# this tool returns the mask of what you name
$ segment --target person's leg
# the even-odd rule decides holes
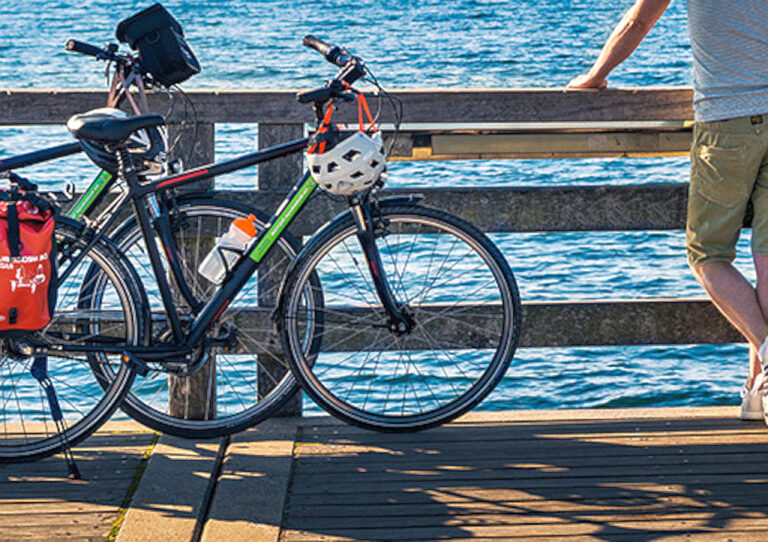
[[[757,284],[756,289],[758,301],[761,307],[764,316],[768,321],[768,254],[759,254],[755,253],[753,256],[757,279]],[[762,370],[761,365],[757,356],[757,350],[750,346],[750,368],[749,385],[753,380]]]
[[[692,266],[696,278],[705,289],[718,309],[747,340],[752,348],[759,349],[768,335],[768,323],[761,308],[756,290],[736,268],[729,261],[711,261]]]
[[[757,194],[758,179],[766,153],[766,144],[755,137],[762,126],[753,125],[751,118],[741,118],[722,122],[696,124],[691,152],[691,174],[688,207],[686,241],[689,263],[697,279],[703,286],[717,307],[744,336],[750,344],[749,386],[759,370],[757,352],[768,333],[767,310],[763,312],[760,298],[764,296],[768,308],[768,275],[760,281],[760,294],[731,264],[735,256],[735,249],[749,200],[752,199],[756,213],[752,226],[766,232],[763,209],[768,207],[768,192]],[[763,239],[762,235],[753,236],[753,254],[768,253],[754,243]],[[758,264],[764,269],[765,261]]]

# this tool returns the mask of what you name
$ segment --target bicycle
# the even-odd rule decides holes
[[[519,297],[512,273],[505,261],[485,235],[458,218],[426,208],[413,206],[408,212],[423,215],[416,220],[406,213],[405,218],[376,217],[381,223],[394,220],[400,230],[408,230],[410,221],[419,223],[419,236],[430,238],[438,231],[458,238],[463,234],[467,240],[460,241],[471,247],[471,251],[453,252],[449,245],[433,243],[431,255],[444,251],[448,253],[441,263],[442,269],[451,264],[450,270],[459,271],[465,281],[474,281],[474,289],[467,292],[477,297],[483,289],[481,303],[459,306],[427,306],[431,300],[445,298],[444,292],[435,298],[434,293],[455,283],[438,282],[440,268],[435,269],[431,260],[427,267],[432,276],[417,295],[418,309],[423,308],[433,326],[450,320],[449,316],[457,310],[472,310],[472,318],[485,320],[483,328],[475,325],[473,346],[477,348],[494,346],[495,357],[487,363],[489,369],[480,375],[474,375],[472,370],[464,370],[465,385],[469,380],[471,392],[458,393],[460,386],[453,386],[455,399],[451,401],[439,400],[431,388],[429,392],[440,406],[435,412],[421,408],[420,416],[410,417],[400,415],[391,420],[386,416],[369,419],[354,412],[354,405],[339,405],[332,389],[313,373],[312,367],[318,368],[328,361],[325,352],[319,353],[321,340],[311,339],[312,348],[308,356],[299,352],[297,335],[301,334],[294,325],[285,325],[286,321],[295,323],[300,320],[294,315],[307,310],[298,303],[301,295],[315,309],[311,325],[306,329],[330,329],[333,322],[321,309],[324,299],[323,288],[328,289],[329,282],[317,277],[326,273],[320,259],[316,259],[315,252],[320,252],[325,242],[343,244],[340,240],[327,241],[319,232],[309,242],[289,271],[283,287],[278,308],[278,321],[283,347],[292,369],[309,395],[328,411],[353,423],[381,429],[419,429],[447,421],[474,406],[494,387],[503,374],[514,353],[518,340],[520,325]],[[333,109],[356,94],[350,85],[367,74],[364,62],[338,47],[332,47],[308,36],[304,44],[324,52],[325,58],[341,67],[340,73],[326,87],[299,95],[299,101],[313,104],[318,121],[318,133],[328,126]],[[316,187],[309,183],[310,175],[297,182],[289,196],[279,208],[297,214]],[[276,213],[266,224],[268,230],[259,232],[258,239],[280,239],[280,233],[272,230],[273,224],[281,224],[283,228],[288,227],[295,216]],[[357,200],[348,200],[354,212],[343,216],[362,216],[356,209],[360,209],[364,215],[370,206],[380,205],[374,200],[368,200],[367,196],[379,189],[378,185]],[[350,236],[349,223],[337,218],[324,231],[347,228],[341,237]],[[411,302],[413,295],[408,294],[404,280],[405,272],[398,270],[399,288]],[[377,296],[386,296],[387,287],[380,283],[368,291],[377,291]],[[494,296],[489,294],[488,284],[498,284],[501,294]],[[268,403],[261,416],[251,418],[254,423],[272,411],[272,405]],[[413,199],[400,200],[385,200],[387,205],[393,202],[409,205],[415,203]],[[490,330],[497,330],[498,340],[496,346],[489,338]],[[388,297],[389,319],[397,302]],[[482,255],[475,258],[474,268],[467,256],[472,253]],[[385,251],[397,266],[392,247]],[[401,365],[405,371],[409,364],[405,362],[396,363],[394,373]],[[441,349],[444,356],[451,356],[449,345]],[[368,246],[363,252],[373,254],[379,249]],[[364,371],[361,365],[352,375],[357,377]],[[385,364],[378,355],[376,363],[381,369]],[[359,410],[365,411],[368,401],[364,399]],[[484,275],[477,270],[487,268],[493,271]],[[367,395],[371,394],[374,383],[369,381]],[[500,306],[495,312],[490,307],[494,301]],[[413,263],[411,252],[404,261]],[[293,276],[299,272],[303,273],[301,280]],[[414,399],[419,394],[412,394],[411,403],[418,403]],[[421,341],[427,344],[435,342],[428,338]],[[429,387],[424,375],[418,377]],[[259,248],[268,255],[268,246]],[[292,389],[286,385],[277,387],[283,390]],[[317,357],[325,358],[322,363],[317,363]],[[299,140],[300,145],[305,145],[307,140]],[[454,347],[466,346],[466,341]],[[351,387],[345,394],[353,393]],[[412,404],[411,409],[420,407]],[[462,260],[460,267],[456,260]],[[324,326],[318,325],[322,319]],[[401,237],[409,234],[399,233]],[[458,370],[463,370],[459,363]]]
[[[262,318],[277,323],[286,357],[306,392],[323,407],[352,423],[381,430],[416,430],[442,423],[470,409],[487,395],[504,373],[515,352],[521,325],[519,298],[513,274],[500,252],[484,234],[458,217],[419,204],[419,196],[378,198],[381,178],[371,188],[346,198],[350,208],[312,236],[287,271],[279,296],[256,294],[242,318]],[[148,369],[192,371],[202,366],[213,348],[236,349],[239,330],[237,318],[222,322],[222,318],[236,303],[261,268],[271,269],[269,260],[286,239],[288,227],[319,186],[309,171],[303,175],[205,303],[183,293],[190,266],[182,268],[166,204],[176,197],[173,189],[305,149],[310,139],[304,138],[230,160],[141,183],[123,143],[133,131],[164,124],[162,115],[147,115],[99,122],[84,120],[72,128],[76,137],[102,141],[114,151],[135,217],[167,316],[151,311],[140,280],[123,251],[104,234],[118,217],[113,213],[99,231],[64,218],[59,238],[63,264],[59,284],[62,291],[72,276],[78,292],[60,297],[75,303],[73,311],[58,306],[53,323],[21,344],[2,345],[22,366],[30,356],[50,355],[85,360],[96,375],[104,398],[66,429],[69,443],[75,444],[105,420],[131,386],[136,372],[146,373]],[[336,78],[323,88],[299,95],[299,102],[314,104],[320,130],[329,125],[333,108],[363,96],[351,86],[360,79],[373,78],[361,59],[309,36],[303,42],[342,68]],[[225,434],[259,423],[297,390],[296,381],[287,373],[255,409],[210,430],[210,436]],[[61,447],[51,437],[18,443],[6,429],[0,447],[0,460],[24,460],[55,452]],[[449,327],[469,330],[470,340],[439,345],[434,337]],[[426,359],[438,364],[438,374],[422,372],[415,362]],[[460,360],[453,353],[468,346],[483,348]],[[423,404],[413,379],[425,385],[430,397]],[[387,409],[395,385],[400,410]],[[429,380],[445,376],[449,381],[436,391]],[[188,319],[178,307],[184,303],[194,308]],[[350,377],[365,377],[360,392]],[[184,300],[178,303],[171,288],[171,280]],[[473,289],[463,291],[458,302],[455,293],[469,283]],[[343,368],[354,358],[359,362],[353,370]],[[88,258],[90,264],[78,275],[78,266]],[[335,385],[347,381],[343,396]],[[351,339],[374,339],[365,345]],[[427,250],[416,250],[426,240]],[[345,274],[343,262],[352,264]]]
[[[242,330],[239,343],[248,342],[247,348],[241,344],[239,350],[250,350],[261,358],[279,360],[270,371],[260,370],[260,375],[274,380],[260,383],[258,395],[239,388],[255,385],[256,376],[236,369],[238,353],[218,354],[219,364],[210,363],[212,377],[220,381],[208,403],[217,405],[215,412],[206,411],[197,419],[189,411],[189,395],[181,402],[177,396],[172,405],[170,398],[176,388],[183,389],[189,380],[183,366],[170,371],[153,363],[146,378],[136,378],[131,392],[123,405],[128,415],[158,431],[181,436],[202,438],[219,432],[221,427],[229,427],[229,418],[242,417],[241,410],[247,410],[269,394],[289,368],[274,353],[274,345],[262,345]],[[14,169],[84,151],[92,161],[104,169],[89,185],[66,213],[68,217],[86,223],[92,230],[109,232],[110,237],[123,249],[145,287],[151,309],[162,310],[162,302],[135,218],[128,217],[124,222],[107,222],[128,200],[124,184],[117,175],[116,158],[95,143],[84,140],[75,143],[11,157],[0,162],[0,172],[14,180]],[[183,306],[189,316],[212,293],[211,285],[195,279],[197,263],[192,260],[194,255],[207,250],[212,242],[233,219],[255,215],[260,229],[269,217],[245,205],[212,197],[210,193],[196,191],[163,197],[163,205],[170,217],[170,229],[180,249],[179,266],[188,268],[174,270],[177,276],[183,273],[191,280],[171,283],[176,296],[184,301]],[[66,50],[109,62],[107,72],[112,73],[107,107],[118,107],[127,100],[134,115],[138,115],[148,110],[145,88],[163,88],[143,66],[140,57],[119,52],[117,44],[110,44],[103,48],[75,40],[67,40]],[[131,151],[141,183],[150,180],[160,172],[178,170],[181,163],[168,161],[171,154],[164,127],[142,130],[143,137],[131,136]],[[278,269],[294,258],[300,246],[297,240],[286,234],[279,245],[277,253],[270,258],[276,262],[272,272],[263,268],[259,275],[262,284],[275,274],[275,291],[279,283]],[[74,200],[74,187],[70,185],[64,193],[51,194],[60,202]],[[239,296],[241,300],[256,294],[253,284]],[[210,232],[205,236],[188,234],[202,229]],[[235,313],[231,311],[222,318],[235,318]],[[133,88],[137,89],[136,98],[128,91]],[[280,251],[283,262],[277,262]],[[241,420],[236,427],[245,426]]]

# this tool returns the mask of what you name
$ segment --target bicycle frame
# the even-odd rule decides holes
[[[156,277],[166,313],[168,317],[175,344],[164,346],[157,345],[146,348],[139,347],[130,349],[130,353],[139,355],[148,360],[161,360],[173,355],[182,355],[192,350],[202,339],[207,329],[220,315],[226,307],[255,272],[260,262],[304,204],[317,186],[308,174],[304,175],[277,210],[262,235],[258,236],[233,270],[230,278],[201,309],[187,334],[182,333],[181,326],[163,266],[160,252],[154,241],[154,231],[156,231],[173,273],[181,278],[181,269],[173,256],[177,253],[172,238],[168,233],[168,228],[158,227],[158,219],[163,220],[156,196],[185,185],[242,169],[304,150],[309,140],[304,138],[240,156],[229,160],[200,167],[142,184],[133,170],[125,176],[128,189],[121,202],[130,200],[146,243],[151,266]],[[92,247],[111,229],[118,217],[114,211],[97,230],[90,230],[88,242],[80,255],[72,260],[69,269],[74,269]],[[99,351],[111,353],[123,353],[126,349],[106,344],[102,345],[72,345],[71,351]],[[89,201],[95,202],[108,183],[95,190]],[[62,282],[70,275],[65,269],[58,279]],[[178,280],[178,284],[185,284],[184,280]]]
[[[267,223],[265,229],[252,241],[223,284],[199,310],[187,332],[182,331],[169,283],[162,261],[161,253],[154,241],[153,230],[157,233],[171,269],[177,279],[177,284],[185,284],[180,268],[175,261],[176,248],[168,227],[158,226],[158,220],[168,221],[154,196],[167,190],[240,169],[303,150],[309,139],[304,138],[216,164],[209,165],[140,185],[134,172],[127,174],[128,196],[131,201],[144,239],[174,340],[172,344],[127,348],[116,345],[71,345],[71,351],[97,351],[120,354],[134,354],[147,361],[161,361],[187,354],[204,341],[206,333],[257,270],[274,245],[303,208],[318,186],[308,171],[298,180]],[[349,201],[358,229],[358,236],[378,295],[390,319],[389,325],[393,332],[406,333],[414,325],[409,315],[397,302],[388,282],[375,241],[375,228],[372,209],[366,194],[362,199],[350,197]],[[81,258],[109,227],[117,215],[113,214],[85,248]]]

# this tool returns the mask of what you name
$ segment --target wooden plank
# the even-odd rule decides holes
[[[667,183],[660,184],[605,186],[542,187],[534,188],[506,187],[476,187],[458,188],[422,187],[411,189],[385,189],[380,194],[381,198],[403,195],[416,194],[423,197],[422,203],[445,210],[463,217],[485,232],[530,232],[676,230],[685,229],[688,184]],[[326,222],[347,209],[346,205],[326,197],[314,197],[292,225],[290,231],[296,236],[310,235]],[[287,194],[287,190],[267,191],[222,190],[214,192],[213,196],[243,203],[260,210],[268,216],[278,207]],[[749,227],[751,223],[751,209],[747,210],[744,226]]]
[[[697,511],[707,510],[707,504],[685,495],[633,497],[612,497],[597,499],[551,500],[545,497],[532,495],[528,500],[475,501],[467,500],[456,502],[425,502],[417,506],[407,503],[367,505],[345,505],[340,507],[334,503],[315,506],[304,506],[286,510],[285,528],[294,528],[309,524],[304,522],[322,518],[326,519],[367,517],[394,518],[440,516],[446,517],[505,512],[513,515],[520,513],[558,514],[567,513],[607,513],[639,514],[654,510],[666,512],[679,512],[684,510]],[[741,485],[740,489],[729,494],[718,493],[718,498],[727,498],[729,508],[742,510],[752,507],[765,507],[765,495],[759,492],[755,494],[745,494]]]
[[[488,438],[492,440],[513,438],[523,440],[547,437],[570,437],[574,438],[618,436],[663,435],[679,435],[683,436],[702,434],[718,435],[735,434],[748,434],[763,435],[765,431],[761,424],[742,421],[737,416],[736,406],[729,408],[729,418],[713,418],[666,420],[645,419],[641,420],[559,420],[551,422],[518,422],[514,420],[497,423],[478,422],[457,424],[453,423],[425,431],[399,434],[397,440],[385,433],[378,433],[355,427],[345,427],[337,428],[320,426],[304,432],[300,442],[309,445],[319,444],[323,446],[351,444],[358,445],[396,444],[400,446],[407,444],[431,444],[471,442],[479,437]]]
[[[682,87],[665,88],[613,89],[598,91],[565,91],[561,89],[440,89],[392,91],[403,103],[405,121],[411,123],[551,122],[604,121],[626,122],[631,121],[689,120],[693,118],[691,89]],[[194,104],[200,122],[291,123],[314,121],[311,108],[295,101],[296,90],[271,90],[257,91],[237,90],[187,91]],[[106,100],[106,92],[99,90],[45,90],[3,89],[0,93],[0,124],[60,124],[73,114],[103,106]],[[355,122],[357,114],[355,107],[342,108],[335,120],[339,122]],[[150,108],[161,110],[167,109],[167,96],[163,94],[150,94]],[[380,121],[393,122],[392,113],[386,108]]]
[[[437,490],[339,494],[332,497],[320,494],[291,496],[289,504],[292,509],[330,505],[340,508],[351,506],[370,506],[399,505],[416,507],[429,502],[466,504],[480,501],[493,502],[527,503],[531,501],[552,500],[575,502],[594,500],[602,501],[619,498],[642,499],[649,494],[658,498],[678,495],[689,498],[690,488],[685,482],[651,482],[647,481],[612,485],[575,484],[557,488],[546,488],[547,493],[543,494],[530,487],[470,487],[452,486]],[[726,499],[733,495],[751,492],[761,495],[768,489],[768,480],[752,481],[747,484],[743,481],[720,482],[714,483],[708,481],[694,484],[696,492],[702,496],[716,495],[719,499]],[[549,491],[557,491],[551,499]]]
[[[672,507],[663,506],[654,510],[643,508],[632,510],[617,509],[603,510],[594,510],[588,509],[574,510],[559,508],[540,511],[534,508],[514,508],[489,512],[418,515],[401,516],[395,519],[389,517],[307,518],[300,521],[288,521],[285,529],[337,533],[391,528],[394,522],[399,529],[407,529],[441,527],[461,527],[477,525],[517,526],[522,528],[528,526],[561,525],[572,522],[585,523],[601,523],[678,521],[682,524],[687,522],[704,520],[713,518],[713,513],[704,506]],[[717,522],[723,523],[758,516],[765,516],[768,511],[768,504],[762,503],[744,507],[731,507],[716,512]]]
[[[455,476],[459,473],[491,473],[512,468],[531,469],[542,473],[551,472],[557,473],[563,471],[574,472],[580,469],[593,468],[596,464],[616,468],[620,467],[633,468],[641,467],[653,469],[678,467],[684,469],[696,467],[705,468],[711,465],[719,466],[723,464],[742,465],[759,461],[768,448],[764,447],[745,453],[731,449],[726,452],[686,453],[686,449],[664,454],[651,453],[605,457],[591,455],[587,457],[579,455],[559,457],[556,462],[537,462],[521,461],[512,457],[500,457],[502,453],[489,457],[484,453],[468,464],[460,464],[459,458],[447,457],[440,461],[427,458],[411,461],[406,464],[400,464],[392,462],[366,463],[363,468],[349,461],[337,460],[325,463],[299,461],[294,468],[293,474],[307,481],[318,482],[331,478],[338,479],[343,476],[351,476],[359,480],[381,475],[394,476],[400,474],[405,476],[412,471],[418,471],[429,477]]]
[[[573,488],[591,487],[601,484],[663,483],[692,485],[705,484],[723,484],[744,483],[745,478],[753,479],[763,483],[768,483],[768,473],[765,467],[753,467],[749,469],[738,469],[734,472],[708,474],[695,472],[678,473],[630,473],[619,475],[615,473],[602,477],[590,473],[584,476],[535,476],[527,478],[514,475],[503,475],[492,481],[494,485],[501,485],[534,491],[558,491]],[[322,488],[321,493],[328,499],[332,499],[339,495],[362,495],[372,492],[378,495],[407,492],[429,493],[435,491],[452,491],[462,488],[479,488],[481,483],[470,480],[445,482],[415,476],[407,483],[398,480],[386,481],[378,481],[376,485],[365,490],[359,485],[353,482],[343,482]],[[310,498],[319,491],[301,490],[297,485],[292,488],[292,498],[304,495]]]
[[[692,464],[707,456],[717,457],[724,461],[743,452],[744,457],[759,456],[768,453],[768,442],[744,444],[736,449],[730,444],[717,444],[700,448],[689,448],[677,446],[652,448],[634,446],[609,448],[591,451],[591,460],[615,464],[636,464],[648,458],[661,464],[674,460],[687,461]],[[354,454],[302,455],[295,468],[295,474],[333,472],[343,476],[348,470],[355,472],[404,468],[408,466],[415,468],[425,468],[436,464],[428,454],[406,454],[383,454],[378,457],[368,457],[364,454]],[[514,462],[521,464],[537,465],[542,469],[570,466],[572,461],[582,459],[583,453],[579,448],[565,447],[555,453],[551,445],[541,447],[515,448],[515,457],[511,458],[504,450],[512,446],[513,441],[498,443],[479,454],[471,465],[482,465]],[[469,453],[471,447],[467,446],[462,450],[441,450],[441,456],[445,458],[441,464],[446,470],[468,468],[460,457],[454,458],[453,454]]]
[[[463,217],[485,232],[599,231],[670,230],[685,228],[687,197],[687,184],[648,184],[647,185],[547,187],[532,188],[490,187],[449,188],[427,187],[412,189],[389,189],[382,191],[381,197],[411,194],[424,196],[423,203]],[[321,225],[347,208],[343,203],[324,197],[313,198],[290,228],[295,235],[310,235]],[[244,202],[268,213],[276,208],[285,196],[285,192],[265,193],[238,191],[223,191],[219,196]],[[744,223],[751,223],[751,218]]]
[[[679,132],[652,132],[638,131],[633,132],[575,133],[524,133],[502,134],[440,134],[430,136],[431,147],[429,159],[438,160],[457,158],[492,159],[498,157],[511,158],[627,157],[632,156],[672,156],[687,155],[691,145],[691,131]]]
[[[744,339],[717,310],[710,301],[685,299],[551,302],[529,302],[522,305],[523,324],[520,347],[668,344],[713,344],[742,343]],[[496,330],[500,324],[498,318],[489,316],[487,309],[480,305],[463,307],[461,321],[455,321],[445,318],[428,319],[430,314],[441,314],[444,308],[443,304],[420,308],[428,323],[426,327],[432,336],[440,338],[443,346],[457,349],[478,348],[488,346],[494,335],[466,334],[466,328]],[[270,319],[273,308],[270,306],[239,310],[235,320],[238,325],[251,330],[251,336],[256,344],[273,346],[272,356],[278,357],[283,354],[279,343],[275,342],[272,329],[259,324]],[[376,337],[377,328],[359,329],[351,336],[344,327],[325,329],[324,342],[338,352],[351,352],[366,349]],[[335,317],[353,320],[367,313],[366,309],[333,306]],[[397,346],[407,349],[422,350],[424,344],[417,339],[409,340],[407,336]],[[392,342],[381,345],[382,350],[393,347]],[[236,353],[247,353],[244,349]]]
[[[729,445],[737,438],[741,444],[768,444],[768,436],[755,432],[740,433],[677,435],[671,434],[627,436],[596,435],[570,436],[559,436],[553,433],[534,439],[501,438],[493,439],[491,435],[485,435],[484,439],[499,446],[508,447],[514,444],[518,453],[539,453],[544,457],[561,455],[569,441],[581,444],[592,453],[608,453],[615,447],[623,452],[629,447],[637,447],[645,450],[668,449],[676,450],[682,447],[702,446],[702,450],[707,449],[705,445]],[[297,457],[337,456],[354,454],[363,462],[369,457],[379,459],[397,456],[423,457],[431,449],[441,451],[437,453],[472,455],[473,443],[469,441],[463,442],[447,442],[431,447],[422,443],[400,443],[394,448],[377,443],[370,445],[359,443],[319,445],[311,443],[305,445],[301,443],[297,444]],[[477,435],[476,440],[482,437]]]
[[[66,467],[61,457],[55,457],[32,463],[0,466],[0,538],[5,541],[24,540],[80,540],[93,539],[104,540],[108,535],[129,486],[133,480],[135,471],[152,439],[152,434],[143,429],[143,434],[121,432],[98,434],[73,450],[84,478],[78,481],[66,479]],[[136,429],[136,425],[112,424],[113,429]]]
[[[743,338],[709,301],[684,299],[553,302],[531,302],[523,304],[521,347],[668,344],[719,344],[744,342]],[[431,320],[428,325],[433,337],[440,337],[444,344],[456,349],[482,347],[490,337],[471,336],[466,333],[466,327],[495,329],[500,322],[482,314],[488,311],[479,306],[476,311],[468,308],[459,322],[444,318]],[[356,351],[368,348],[377,333],[376,329],[360,329],[353,335],[349,335],[343,327],[325,330],[324,340],[337,352]],[[253,335],[257,338],[258,323],[271,316],[271,307],[240,311],[236,322],[242,326],[254,330]],[[334,307],[334,316],[355,319],[366,310],[341,307]],[[408,349],[423,350],[423,344],[417,340],[409,341],[406,336],[399,346]],[[422,307],[423,315],[438,314],[444,309],[440,304],[430,307]],[[258,339],[259,344],[269,344],[269,330],[264,329]],[[275,345],[275,356],[280,354],[279,345]]]
[[[632,301],[549,303],[529,303],[524,306],[521,344],[525,346],[566,346],[656,344],[740,343],[744,341],[741,335],[724,319],[713,305],[706,301],[678,300],[643,300]]]
[[[461,486],[492,484],[507,482],[514,487],[522,480],[555,480],[588,479],[598,483],[608,479],[612,481],[638,476],[659,477],[694,475],[768,475],[768,467],[754,466],[761,461],[756,455],[748,461],[736,462],[699,462],[657,463],[653,461],[631,462],[617,465],[610,461],[592,461],[589,465],[575,466],[562,465],[558,462],[548,462],[536,463],[509,461],[507,466],[477,467],[470,457],[454,458],[453,469],[450,464],[444,468],[422,465],[417,468],[394,468],[371,472],[346,472],[341,475],[336,472],[312,474],[305,471],[300,478],[301,488],[293,488],[296,495],[317,493],[319,488],[332,492],[346,492],[356,488],[358,492],[382,490],[400,485],[406,490],[414,490],[419,483],[440,484],[455,484]]]

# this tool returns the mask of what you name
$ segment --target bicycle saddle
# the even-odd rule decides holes
[[[67,123],[68,130],[78,139],[86,139],[114,145],[124,142],[136,131],[166,124],[163,115],[156,114],[142,115],[124,118],[116,118],[98,110],[94,110],[72,116]]]

